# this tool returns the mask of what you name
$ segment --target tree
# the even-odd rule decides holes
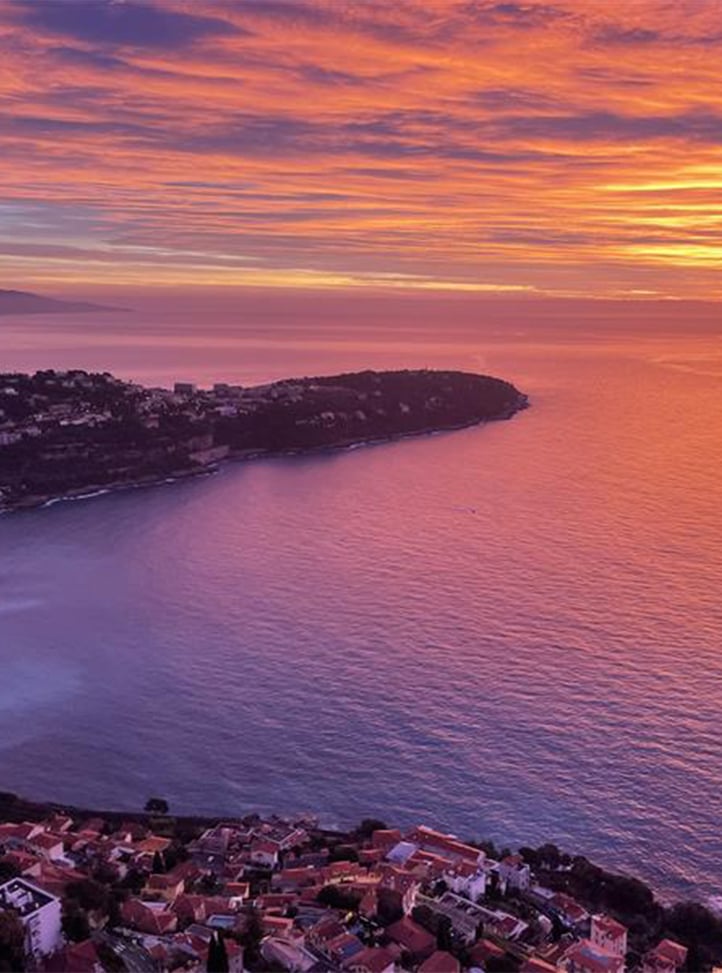
[[[169,811],[169,807],[168,803],[164,798],[152,797],[147,800],[145,807],[145,812],[152,814],[157,814],[166,815]]]
[[[359,893],[348,890],[336,884],[331,884],[323,887],[318,894],[317,898],[320,903],[329,907],[346,911],[352,911],[357,909],[361,898]]]
[[[209,944],[209,949],[206,967],[208,973],[228,973],[229,967],[228,957],[224,939],[219,932],[215,932]]]
[[[367,839],[371,837],[374,831],[379,830],[387,830],[388,828],[387,824],[381,820],[372,818],[367,818],[362,820],[355,832],[356,837],[360,839]]]
[[[109,893],[107,888],[91,878],[86,878],[67,884],[66,893],[67,898],[76,901],[83,910],[104,913],[108,911]]]
[[[557,846],[551,843],[546,843],[537,849],[540,862],[555,871],[558,867],[560,862],[560,852]]]
[[[453,948],[452,925],[450,918],[444,915],[439,920],[437,928],[437,947],[439,951],[451,952]]]
[[[263,923],[258,909],[252,908],[247,914],[245,926],[240,937],[240,941],[244,948],[244,967],[247,963],[252,967],[257,963],[260,957],[260,944],[264,934]]]
[[[24,945],[25,941],[25,930],[20,920],[15,913],[8,911],[0,911],[0,970],[7,971],[23,971],[25,967]]]
[[[63,932],[68,939],[74,942],[82,942],[89,938],[90,934],[90,927],[86,913],[76,899],[67,899],[64,903],[62,918],[62,928]]]
[[[342,844],[338,844],[331,849],[329,855],[329,862],[348,861],[358,861],[358,852],[354,846]]]
[[[10,861],[0,861],[0,885],[16,877],[20,874],[20,870],[17,865]]]
[[[519,853],[527,864],[533,869],[537,867],[539,863],[539,855],[535,848],[524,846],[519,848]]]

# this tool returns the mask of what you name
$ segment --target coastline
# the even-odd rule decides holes
[[[311,814],[175,815],[163,797],[148,798],[144,811],[99,810],[50,801],[30,801],[9,792],[0,792],[0,839],[5,838],[0,863],[10,881],[35,894],[54,896],[59,908],[86,917],[65,946],[59,930],[55,949],[72,951],[78,942],[120,946],[129,942],[149,954],[160,943],[171,952],[187,932],[207,925],[232,948],[234,943],[248,950],[251,971],[276,970],[260,946],[272,951],[279,929],[294,933],[310,957],[332,962],[327,971],[341,968],[309,930],[334,922],[334,933],[377,955],[388,949],[401,922],[427,938],[428,950],[421,955],[407,945],[402,969],[426,971],[423,960],[434,948],[444,950],[449,971],[476,966],[474,951],[494,950],[511,965],[488,968],[526,973],[569,970],[566,960],[593,954],[602,964],[580,970],[698,973],[714,970],[722,959],[722,915],[695,901],[662,904],[647,885],[630,875],[607,871],[581,855],[572,855],[549,843],[537,847],[499,848],[489,839],[468,839],[418,823],[405,830],[370,816],[348,829],[322,828]],[[670,944],[680,959],[669,971],[646,964],[664,953]],[[612,954],[594,935],[602,927],[620,938],[620,950]],[[95,926],[90,915],[103,902],[107,918]],[[107,851],[126,855],[126,865],[111,864]],[[194,910],[208,895],[211,912]],[[220,909],[228,924],[213,925]],[[249,924],[256,922],[258,932],[249,938]],[[168,920],[158,927],[155,916]]]
[[[319,455],[353,449],[371,447],[404,440],[452,432],[485,425],[489,422],[506,421],[511,419],[518,413],[531,407],[529,396],[520,392],[516,402],[495,415],[484,417],[447,425],[431,425],[417,430],[394,433],[370,438],[348,438],[322,445],[284,449],[250,449],[231,452],[224,458],[202,468],[183,468],[160,475],[100,483],[89,483],[69,491],[57,494],[30,495],[13,504],[0,505],[0,516],[19,512],[48,508],[64,502],[77,502],[127,490],[159,487],[191,478],[210,476],[232,464],[260,459]]]

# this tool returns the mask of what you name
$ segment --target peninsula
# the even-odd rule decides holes
[[[368,371],[333,376],[285,380],[250,388],[220,383],[204,391],[189,383],[177,382],[173,390],[146,387],[120,380],[108,373],[44,370],[34,374],[0,373],[0,511],[36,506],[57,498],[80,496],[97,491],[152,483],[213,470],[221,461],[266,455],[334,448],[468,426],[487,421],[509,418],[528,405],[527,397],[506,381],[487,376],[451,371]]]

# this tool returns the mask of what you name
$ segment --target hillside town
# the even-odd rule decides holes
[[[350,833],[323,831],[314,820],[249,817],[204,824],[170,816],[164,800],[150,799],[146,816],[86,816],[54,810],[38,820],[6,820],[0,826],[0,970],[31,970],[64,973],[199,971],[280,971],[317,973],[445,973],[511,971],[522,973],[664,973],[712,968],[714,957],[682,920],[680,940],[641,929],[634,880],[603,873],[597,887],[608,886],[607,897],[624,908],[600,910],[562,890],[591,863],[567,857],[553,847],[496,852],[488,843],[470,843],[422,824],[403,831],[369,819]],[[674,921],[661,909],[659,930]]]

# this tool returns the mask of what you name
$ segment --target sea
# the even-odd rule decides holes
[[[547,842],[647,881],[664,900],[691,898],[719,904],[722,893],[722,463],[722,325],[715,306],[680,302],[542,301],[434,295],[196,293],[123,294],[129,312],[0,318],[0,371],[81,367],[152,385],[183,381],[253,384],[280,378],[372,368],[455,368],[507,378],[530,397],[531,407],[508,421],[374,446],[230,464],[214,475],[52,505],[0,518],[0,790],[97,808],[141,809],[149,795],[165,797],[175,813],[312,812],[329,826],[346,826],[372,816],[403,827],[416,822],[513,847]]]

